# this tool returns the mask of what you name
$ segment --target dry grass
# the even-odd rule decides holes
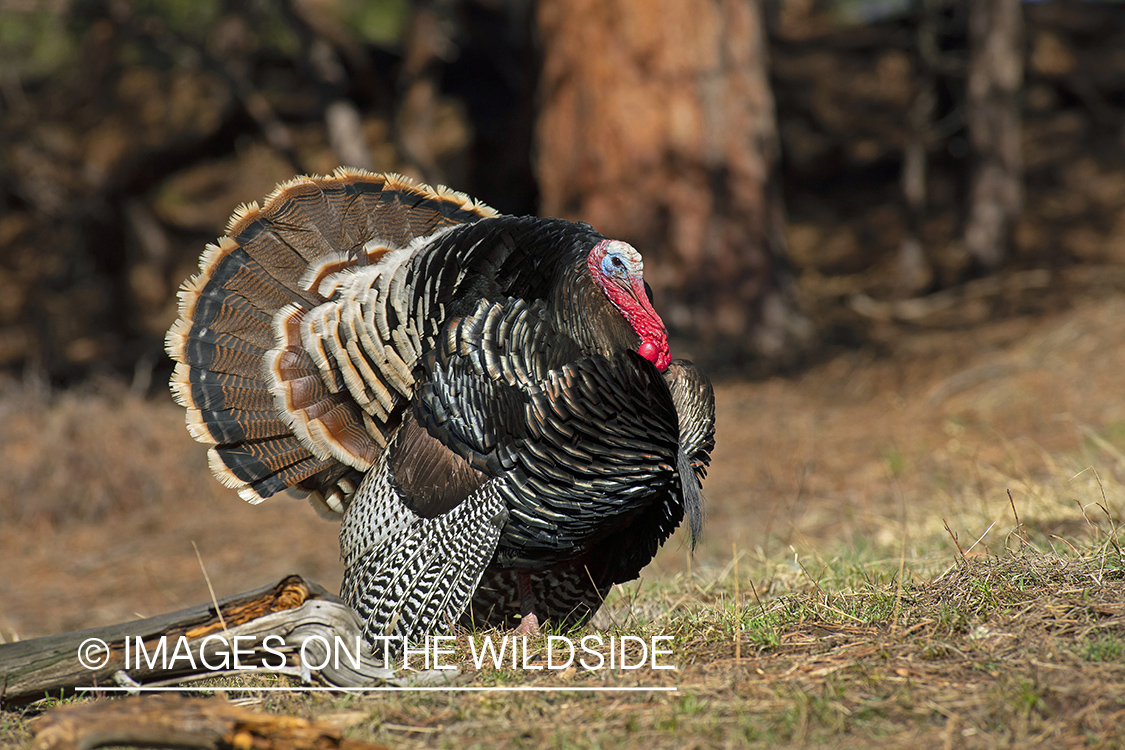
[[[762,558],[741,554],[737,563],[618,589],[603,611],[601,632],[608,635],[673,636],[676,672],[614,670],[546,672],[473,667],[462,645],[458,684],[483,686],[676,686],[678,693],[592,694],[567,692],[527,694],[422,693],[366,696],[248,693],[242,699],[263,708],[347,726],[349,735],[398,747],[811,747],[1119,747],[1125,745],[1125,571],[1121,528],[1101,497],[1102,486],[1092,504],[1096,510],[1066,537],[1046,535],[1016,521],[1013,504],[1005,528],[993,528],[993,553],[937,529],[925,543],[934,547],[919,559],[880,557],[877,549],[844,549],[831,558]],[[28,719],[53,704],[49,702],[0,718],[0,746],[27,741]]]
[[[711,504],[707,541],[691,562],[682,544],[668,544],[642,581],[616,590],[595,625],[603,633],[674,636],[675,672],[464,670],[462,684],[510,686],[667,685],[677,693],[428,693],[363,696],[251,693],[243,698],[267,709],[337,723],[351,735],[398,747],[796,747],[887,748],[1125,747],[1125,565],[1119,521],[1125,506],[1125,410],[1119,382],[1125,367],[1125,301],[1096,301],[1047,321],[1010,321],[966,334],[916,334],[889,360],[846,354],[796,379],[720,385],[719,450],[707,489]],[[0,488],[0,544],[16,551],[0,584],[0,609],[0,638],[96,625],[197,603],[208,599],[189,540],[196,540],[221,597],[296,571],[331,586],[338,575],[333,529],[292,504],[245,508],[205,476],[201,450],[184,435],[180,412],[166,403],[113,394],[69,394],[29,405],[0,398],[0,411],[17,429],[0,436],[0,458],[23,491]],[[22,744],[42,706],[0,714],[0,746]],[[109,498],[84,523],[71,523],[100,498]],[[38,505],[56,510],[33,521]]]
[[[739,747],[1122,747],[1125,743],[1125,568],[1119,534],[1107,520],[1055,549],[1024,540],[1014,527],[1007,529],[1011,548],[998,557],[973,553],[962,558],[951,540],[943,558],[952,562],[943,571],[855,558],[830,560],[812,574],[787,560],[745,561],[739,567],[740,598],[734,599],[735,570],[706,573],[617,592],[608,609],[618,621],[605,634],[673,635],[676,672],[568,671],[551,673],[486,668],[477,672],[466,658],[458,684],[494,686],[676,686],[677,693],[585,694],[565,692],[527,694],[401,693],[370,696],[246,693],[243,699],[262,708],[344,725],[350,735],[399,747],[634,747],[638,748]],[[17,745],[28,738],[27,719],[53,704],[47,702],[24,712],[2,714],[0,745]]]
[[[0,452],[5,464],[4,482],[0,482],[0,523],[34,525],[46,522],[51,525],[87,524],[154,507],[165,507],[179,498],[205,494],[209,489],[202,452],[184,452],[182,420],[162,420],[153,403],[115,381],[101,381],[67,391],[50,393],[40,388],[29,388],[17,382],[0,380]]]

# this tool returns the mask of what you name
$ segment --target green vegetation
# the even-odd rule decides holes
[[[790,560],[741,559],[736,578],[734,569],[679,576],[658,586],[635,585],[616,590],[606,605],[602,635],[673,636],[677,671],[574,670],[532,672],[488,666],[475,671],[465,640],[459,640],[460,685],[592,687],[624,686],[677,687],[679,691],[600,694],[561,691],[540,693],[392,693],[373,696],[263,693],[255,701],[253,687],[275,684],[287,678],[221,679],[199,685],[246,685],[250,702],[268,711],[294,714],[346,725],[348,735],[397,747],[473,747],[614,747],[800,746],[821,743],[847,747],[878,742],[878,746],[911,747],[957,735],[967,747],[1026,746],[1046,737],[1070,737],[1094,747],[1121,746],[1125,730],[1116,719],[1125,705],[1125,561],[1118,550],[1119,532],[1108,520],[1052,549],[1017,536],[1013,548],[998,555],[962,556],[947,536],[947,547],[919,561],[860,560],[849,554],[815,563],[815,577]],[[1,715],[0,745],[26,741],[29,718],[59,703],[55,700]],[[531,642],[532,663],[544,663],[545,637]]]
[[[800,381],[721,385],[720,451],[709,482],[711,521],[693,560],[675,538],[641,580],[614,590],[592,627],[577,634],[672,636],[676,671],[475,668],[461,641],[456,687],[668,687],[677,692],[440,692],[363,695],[254,692],[230,696],[256,709],[335,724],[349,736],[396,748],[584,748],[781,747],[886,748],[1125,747],[1125,562],[1120,521],[1125,502],[1119,409],[1115,405],[1125,351],[1108,345],[1089,361],[1069,350],[1053,356],[1049,380],[1039,351],[1091,340],[1073,331],[1099,330],[1098,341],[1120,341],[1125,309],[1116,301],[1092,306],[1037,335],[1020,335],[1018,348],[986,355],[1029,362],[1027,370],[975,384],[934,407],[933,394],[947,394],[948,369],[910,387],[902,411],[886,409],[887,382],[899,382],[894,366],[848,377],[873,396],[862,409],[830,389],[840,376],[830,368],[804,375]],[[67,520],[49,554],[99,544],[135,518],[179,536],[222,533],[213,523],[192,527],[190,519],[223,509],[232,525],[240,508],[213,500],[200,455],[186,453],[181,413],[122,395],[94,399],[67,392],[48,404],[14,398],[6,414],[8,497],[0,495],[0,508],[17,520],[31,502]],[[235,554],[261,542],[264,506],[205,558],[211,571],[253,565]],[[0,714],[0,746],[22,746],[30,739],[31,719],[57,705],[56,701]],[[171,575],[154,578],[153,587],[188,604],[199,600],[191,588],[175,589],[199,569],[194,553]],[[29,546],[10,563],[27,576],[54,571],[45,588],[74,569],[54,569]],[[75,594],[78,609],[103,604],[120,589],[97,591],[93,575]],[[74,522],[101,497],[113,499],[103,521]],[[290,677],[255,677],[237,682],[248,689],[288,684]],[[286,541],[297,531],[294,508],[277,510]],[[545,642],[531,640],[529,662],[542,664]],[[274,542],[254,554],[269,559],[286,542]],[[237,684],[227,677],[201,686]],[[336,554],[330,532],[324,554]]]

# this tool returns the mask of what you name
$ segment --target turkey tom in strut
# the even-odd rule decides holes
[[[224,237],[204,252],[198,273],[182,289],[180,316],[167,336],[167,350],[177,364],[170,384],[194,438],[209,445],[209,464],[219,480],[254,504],[285,489],[306,493],[322,513],[341,518],[342,596],[362,616],[367,636],[416,636],[449,630],[454,624],[535,627],[544,619],[560,625],[580,624],[592,616],[613,584],[633,579],[688,514],[694,544],[702,523],[701,483],[714,445],[714,402],[710,381],[687,360],[671,360],[665,328],[647,293],[640,253],[624,242],[604,238],[587,225],[547,218],[504,216],[458,192],[411,183],[407,178],[340,169],[330,177],[298,178],[279,187],[265,202],[238,208]]]

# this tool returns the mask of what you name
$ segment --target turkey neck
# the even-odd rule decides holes
[[[557,330],[572,340],[583,353],[610,355],[638,348],[642,340],[592,278],[587,265],[587,257],[594,246],[605,238],[587,225],[556,219],[529,217],[498,217],[455,228],[436,238],[433,252],[417,259],[420,264],[437,266],[450,283],[444,296],[453,315],[466,314],[479,298],[496,300],[521,298],[531,303],[541,300],[547,303],[549,316]],[[565,359],[568,347],[560,347],[559,356]]]
[[[584,252],[573,267],[566,268],[555,289],[555,297],[553,306],[555,326],[575,340],[583,351],[611,356],[627,350],[636,351],[641,343],[640,338],[629,323],[590,276]]]

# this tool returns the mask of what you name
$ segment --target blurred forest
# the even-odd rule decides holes
[[[161,388],[169,368],[162,352],[163,334],[175,316],[176,291],[237,204],[260,199],[294,173],[325,173],[344,163],[450,185],[509,213],[543,213],[585,220],[638,246],[679,352],[747,372],[795,365],[838,347],[893,348],[920,327],[963,328],[992,317],[1034,313],[1085,296],[1125,290],[1125,5],[1119,2],[984,0],[428,0],[0,0],[0,375],[61,386],[102,374],[126,377],[140,391]]]

